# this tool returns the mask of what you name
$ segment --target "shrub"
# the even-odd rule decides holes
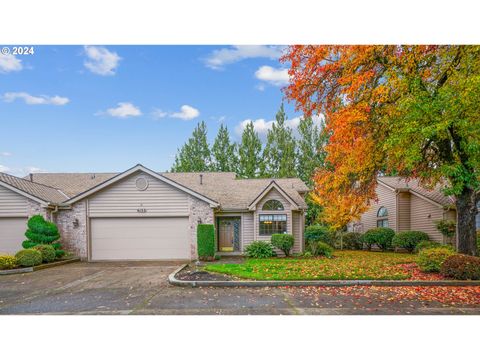
[[[213,224],[197,224],[197,248],[198,256],[200,260],[213,260],[215,255],[215,233]]]
[[[276,256],[276,254],[271,243],[266,241],[254,241],[247,246],[246,245],[245,252],[246,256],[253,258],[257,258],[261,259],[264,258],[268,258]]]
[[[329,227],[321,225],[310,225],[305,230],[304,237],[307,244],[314,243],[320,241],[328,244],[333,245],[334,238],[332,230]]]
[[[457,254],[449,257],[445,260],[441,266],[440,270],[441,274],[447,277],[459,280],[480,280],[480,258],[466,255]]]
[[[50,245],[37,245],[32,248],[39,251],[40,251],[42,255],[42,260],[44,263],[48,263],[54,261],[57,256],[56,255],[56,250]]]
[[[394,236],[392,240],[392,246],[401,248],[405,249],[410,253],[414,252],[415,249],[418,244],[423,241],[429,241],[428,234],[420,231],[401,231]]]
[[[17,260],[18,265],[26,267],[29,267],[38,265],[42,263],[42,253],[39,251],[35,249],[25,249],[18,252],[17,252],[15,256]]]
[[[51,222],[47,221],[40,215],[33,215],[28,221],[27,226],[28,228],[25,234],[28,240],[23,241],[22,246],[25,249],[29,249],[34,247],[38,245],[49,245],[53,246],[56,251],[56,258],[62,257],[65,253],[61,248],[61,244],[56,241],[60,238],[60,236],[57,225]]]
[[[275,247],[279,249],[288,257],[290,254],[291,249],[293,248],[294,243],[294,239],[293,235],[287,234],[273,234],[271,237],[271,244]]]
[[[376,245],[384,251],[392,247],[392,240],[395,234],[393,230],[389,228],[379,227],[381,228],[377,228],[371,229],[365,232],[361,237],[361,242],[366,245],[370,251],[372,245]]]
[[[317,253],[314,255],[320,255],[324,256],[328,258],[332,258],[334,249],[329,245],[325,243],[321,242],[318,242],[317,247]]]
[[[424,249],[440,247],[443,246],[439,243],[434,241],[428,240],[426,241],[421,241],[417,244],[415,248],[415,252],[418,253],[422,250]]]
[[[442,265],[447,258],[455,254],[455,253],[451,248],[445,247],[438,247],[434,248],[429,248],[421,250],[418,256],[417,263],[421,270],[425,272],[439,272]]]
[[[343,248],[345,249],[360,250],[363,248],[363,244],[361,241],[361,234],[357,232],[347,232],[343,234],[342,235]]]
[[[299,256],[303,258],[312,258],[313,256],[313,254],[311,252],[307,251],[304,252],[299,255]]]
[[[436,227],[442,234],[443,235],[449,238],[451,238],[455,235],[456,229],[456,222],[452,220],[437,220],[439,221],[435,221]]]
[[[0,270],[3,270],[12,269],[16,267],[17,267],[17,260],[15,256],[3,254],[0,254]]]

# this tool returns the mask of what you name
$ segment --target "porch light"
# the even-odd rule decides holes
[[[202,224],[202,220],[199,216],[197,219],[197,223],[200,224]]]
[[[73,221],[73,226],[74,228],[78,228],[79,226],[79,221],[76,217]]]

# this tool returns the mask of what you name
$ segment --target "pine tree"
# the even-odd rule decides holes
[[[238,175],[244,178],[253,178],[258,177],[261,160],[260,155],[262,146],[259,138],[257,133],[255,132],[254,127],[252,122],[249,122],[243,131],[241,143],[238,147]]]
[[[311,117],[306,117],[300,121],[300,124],[298,128],[299,135],[299,139],[297,143],[297,176],[309,185],[313,184],[313,176],[316,169],[324,166],[324,163],[326,154],[324,149],[328,138],[326,133],[322,127],[315,125]]]
[[[267,142],[263,154],[264,163],[262,163],[261,174],[262,177],[273,177],[277,178],[286,177],[292,177],[296,176],[295,155],[295,150],[296,144],[291,129],[287,127],[285,122],[287,118],[284,109],[283,102],[280,108],[276,115],[276,120],[273,124],[267,135]]]
[[[211,155],[207,139],[207,130],[205,122],[202,121],[197,125],[188,141],[182,147],[178,152],[175,158],[175,162],[171,170],[173,172],[194,172],[209,171],[211,167]]]
[[[232,172],[236,171],[235,151],[236,145],[230,142],[230,138],[229,133],[227,127],[222,124],[213,145],[212,150],[213,159],[212,170],[216,171],[227,172]]]

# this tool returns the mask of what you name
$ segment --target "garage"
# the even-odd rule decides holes
[[[157,217],[153,218],[90,218],[91,236],[91,260],[157,260],[190,259],[189,221],[187,217]]]
[[[27,218],[20,217],[22,218],[0,218],[0,253],[7,254],[14,254],[18,251],[22,249],[22,243],[25,238],[24,234],[26,230],[27,226]]]

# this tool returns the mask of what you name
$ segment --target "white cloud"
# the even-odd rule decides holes
[[[205,65],[210,68],[217,70],[221,69],[226,65],[241,61],[245,59],[254,58],[268,58],[273,60],[277,59],[282,55],[283,47],[281,46],[248,45],[243,45],[241,46],[234,46],[213,51],[204,61]]]
[[[184,120],[191,120],[198,117],[200,114],[199,110],[189,105],[182,105],[179,112],[175,112],[171,113],[165,112],[159,109],[155,109],[152,114],[154,118],[166,118],[164,117],[176,118]]]
[[[84,62],[84,66],[88,69],[93,73],[104,76],[111,75],[115,75],[116,68],[118,67],[121,57],[116,53],[108,50],[104,47],[98,46],[84,46],[85,53],[88,59]]]
[[[134,117],[142,115],[141,109],[137,107],[131,103],[127,102],[121,102],[117,104],[117,107],[107,109],[106,112],[99,112],[95,115],[102,115],[106,113],[108,115],[114,117],[124,118],[132,116]]]
[[[10,54],[0,54],[0,72],[2,73],[6,73],[15,71],[19,71],[23,69],[23,66],[20,59],[17,59],[14,55]]]
[[[18,99],[24,100],[25,103],[29,105],[46,105],[44,104],[52,105],[56,105],[58,106],[67,104],[70,100],[66,97],[61,97],[57,95],[53,96],[41,95],[37,96],[33,96],[25,92],[7,92],[2,97],[5,102],[12,102]]]
[[[0,156],[5,157],[10,157],[12,154],[13,153],[7,152],[0,152]]]
[[[255,73],[255,77],[258,79],[266,82],[276,86],[283,86],[288,84],[289,80],[289,75],[287,69],[277,69],[270,66],[261,66]],[[263,88],[258,89],[263,91]]]
[[[46,172],[46,170],[38,167],[32,166],[10,168],[6,166],[0,165],[0,172],[2,172],[10,174],[19,177],[23,177],[31,173],[39,173]]]
[[[257,120],[247,119],[239,123],[235,128],[235,132],[240,139],[244,130],[248,123],[253,123],[254,129],[257,133],[262,141],[265,141],[268,132],[272,127],[275,120],[256,119]],[[303,117],[302,116],[286,120],[286,126],[291,129],[295,137],[298,137],[298,127]],[[312,117],[314,124],[320,127],[323,123],[324,119],[323,115],[319,116],[316,115]]]

